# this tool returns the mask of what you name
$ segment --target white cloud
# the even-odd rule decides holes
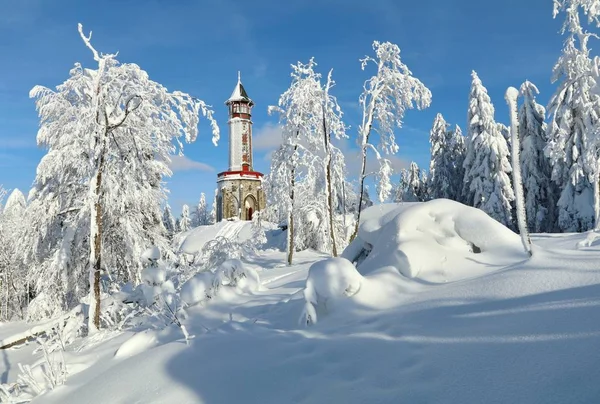
[[[254,150],[257,151],[261,150],[270,151],[275,150],[281,143],[281,126],[268,122],[263,125],[255,130],[254,130],[252,138],[252,145]]]
[[[211,172],[215,171],[214,167],[210,166],[210,165],[192,160],[185,156],[176,155],[171,157],[170,169],[174,172],[180,171],[195,170]]]

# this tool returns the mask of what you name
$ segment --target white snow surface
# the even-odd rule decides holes
[[[600,394],[600,350],[600,242],[576,249],[586,234],[533,235],[534,256],[527,260],[516,235],[468,208],[442,201],[438,203],[387,205],[367,210],[358,236],[364,241],[373,241],[373,250],[359,267],[362,277],[359,291],[336,301],[336,307],[310,326],[299,325],[297,321],[306,303],[303,294],[311,265],[327,257],[311,251],[297,253],[294,266],[285,266],[285,252],[269,251],[253,257],[252,265],[259,268],[261,289],[244,293],[222,293],[204,305],[190,307],[184,323],[194,337],[187,346],[177,328],[139,333],[101,333],[68,346],[66,357],[70,374],[66,384],[36,399],[32,403],[289,403],[544,403],[596,403]],[[18,348],[4,351],[0,371],[3,380],[15,381],[18,361],[38,360]],[[330,267],[329,271],[351,272],[347,262],[331,260],[312,268]],[[422,265],[416,277],[408,278],[416,267],[396,267],[399,261]],[[479,255],[468,252],[467,240],[483,248]],[[441,280],[445,271],[449,281],[441,284],[426,280]],[[5,331],[13,327],[0,325],[0,339]],[[447,261],[438,262],[444,251]],[[429,258],[416,261],[421,253]],[[401,230],[395,237],[391,229]]]
[[[359,263],[359,268],[362,273],[368,273],[377,269],[392,267],[407,277],[420,279],[427,282],[442,283],[481,275],[510,264],[516,263],[526,258],[518,236],[480,210],[447,199],[438,199],[423,203],[408,203],[376,205],[364,211],[357,238],[344,251],[343,256],[353,262],[364,248],[372,249],[365,260]]]

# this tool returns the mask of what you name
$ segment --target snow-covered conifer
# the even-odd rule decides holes
[[[407,172],[406,187],[402,200],[402,201],[407,202],[417,202],[421,201],[422,194],[421,190],[422,186],[421,177],[421,171],[418,166],[416,162],[411,162],[410,166]]]
[[[599,210],[593,208],[600,205],[600,192],[598,184],[598,158],[596,154],[595,139],[596,128],[600,119],[600,103],[598,95],[594,92],[596,81],[593,74],[597,69],[590,56],[588,41],[593,35],[585,31],[580,24],[579,11],[580,6],[591,21],[598,22],[598,7],[586,0],[568,0],[563,2],[555,2],[555,17],[560,10],[566,12],[566,17],[562,32],[568,34],[561,56],[554,67],[553,82],[559,82],[558,87],[549,104],[549,113],[551,118],[548,130],[548,143],[546,147],[546,154],[550,159],[552,167],[552,178],[561,190],[560,197],[557,203],[558,213],[558,227],[564,231],[584,231],[593,227],[596,214]]]
[[[535,233],[546,232],[551,232],[555,229],[556,217],[556,202],[557,202],[555,185],[551,180],[551,169],[549,161],[544,152],[547,143],[546,126],[544,120],[545,108],[536,102],[537,88],[533,83],[526,81],[521,86],[520,93],[523,98],[523,102],[518,115],[518,133],[521,145],[520,150],[520,164],[524,191],[525,207],[528,228]]]
[[[202,226],[210,224],[210,214],[207,209],[206,197],[204,193],[201,193],[199,201],[194,213],[193,217],[193,227]]]
[[[375,57],[367,56],[361,60],[363,70],[370,64],[377,66],[377,73],[365,82],[363,92],[358,100],[362,110],[362,122],[359,127],[358,139],[361,156],[361,167],[359,181],[359,202],[364,198],[364,192],[367,162],[367,154],[369,150],[373,151],[380,164],[378,179],[379,187],[378,192],[380,201],[387,199],[393,189],[389,183],[389,176],[391,172],[389,162],[383,155],[388,154],[394,154],[399,150],[395,138],[394,127],[401,128],[404,115],[407,109],[416,107],[420,109],[428,107],[431,102],[431,92],[422,82],[418,80],[401,60],[399,47],[393,43],[374,41],[373,46]],[[372,132],[376,132],[380,138],[377,146],[371,139]],[[361,210],[357,214],[354,237],[358,230]]]
[[[462,183],[464,172],[462,165],[464,161],[464,154],[465,150],[464,139],[460,127],[456,126],[454,130],[451,130],[441,114],[437,114],[430,134],[431,156],[428,185],[428,197],[431,199],[444,198],[461,201]]]
[[[430,138],[431,156],[429,172],[429,193],[432,199],[443,198],[453,199],[455,192],[452,187],[455,173],[453,157],[451,153],[452,143],[451,131],[449,129],[449,125],[444,119],[442,114],[438,113],[435,118],[430,134]]]
[[[37,294],[37,316],[46,316],[78,303],[86,292],[90,292],[89,329],[91,333],[100,325],[101,272],[111,270],[110,280],[140,282],[141,254],[150,244],[169,249],[160,220],[160,207],[166,196],[162,178],[171,175],[169,156],[183,149],[182,139],[189,143],[196,139],[200,113],[211,121],[214,142],[218,141],[218,128],[210,110],[201,100],[181,92],[168,92],[166,88],[150,79],[137,64],[119,64],[115,54],[101,54],[90,43],[91,36],[85,36],[79,24],[79,33],[86,47],[90,50],[97,65],[94,69],[85,68],[78,62],[70,72],[70,77],[54,90],[40,86],[33,87],[29,95],[35,99],[40,121],[38,144],[49,149],[38,166],[35,184],[36,190],[28,208],[30,232],[25,253],[27,263],[33,267],[29,277]]]
[[[188,231],[191,227],[191,222],[189,210],[189,206],[185,203],[182,208],[182,212],[179,221],[179,231],[183,232]]]
[[[163,223],[168,235],[171,236],[177,232],[177,224],[172,212],[170,205],[167,203],[164,208],[162,217]]]
[[[396,190],[394,198],[394,202],[398,203],[406,201],[404,199],[408,185],[408,181],[409,177],[408,170],[402,167],[399,174],[400,179]]]
[[[450,147],[448,149],[449,156],[448,160],[452,163],[452,168],[451,183],[449,197],[451,199],[459,202],[463,202],[462,193],[464,174],[464,163],[466,152],[465,138],[462,134],[461,128],[457,125],[456,125],[454,130],[448,133]]]
[[[479,208],[498,221],[506,226],[512,226],[511,203],[514,199],[514,195],[509,176],[511,168],[508,158],[509,154],[507,143],[494,119],[494,108],[487,93],[476,73],[472,71],[472,84],[469,98],[468,121],[468,139],[464,166],[465,170],[464,189],[465,200],[467,204]]]

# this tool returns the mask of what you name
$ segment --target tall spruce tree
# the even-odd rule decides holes
[[[544,120],[545,108],[536,102],[536,96],[539,92],[537,88],[533,83],[527,81],[522,84],[520,91],[523,101],[518,116],[518,131],[521,144],[520,162],[525,201],[525,208],[527,219],[527,227],[533,232],[551,232],[555,230],[556,224],[556,212],[557,192],[555,184],[551,180],[551,168],[550,163],[544,152],[547,143],[546,124]]]
[[[509,154],[507,142],[494,118],[494,108],[484,86],[474,70],[472,76],[472,84],[469,98],[468,121],[468,140],[465,160],[464,195],[467,203],[482,210],[495,219],[506,226],[513,226],[511,202],[515,199],[509,176],[511,168],[508,158]]]

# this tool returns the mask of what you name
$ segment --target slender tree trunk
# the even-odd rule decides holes
[[[594,217],[595,221],[594,226],[594,230],[600,230],[600,177],[599,173],[600,167],[600,161],[596,161],[596,171],[594,175]]]
[[[290,190],[288,208],[288,227],[287,242],[288,254],[287,261],[288,265],[292,266],[293,255],[295,247],[294,242],[294,201],[295,179],[295,158],[292,158],[292,163],[290,169]],[[299,145],[295,144],[293,150],[293,156],[295,156]]]
[[[510,129],[512,137],[512,151],[513,185],[516,201],[516,210],[518,226],[524,248],[527,253],[532,257],[532,250],[531,241],[527,225],[523,186],[521,175],[520,152],[520,141],[518,136],[517,105],[518,90],[510,86],[506,93],[506,98],[509,108],[511,127]]]
[[[323,108],[322,124],[323,128],[324,142],[326,157],[326,188],[328,208],[329,223],[330,237],[332,245],[332,254],[334,257],[338,257],[335,235],[334,223],[333,202],[333,198],[331,178],[331,161],[330,134],[327,133],[327,129],[325,113],[325,108]]]
[[[369,126],[369,130],[366,136],[365,141],[361,149],[362,156],[361,157],[361,166],[359,188],[359,198],[357,210],[358,210],[355,228],[350,240],[351,242],[357,236],[360,220],[361,214],[361,210],[364,194],[364,185],[366,170],[367,149],[366,145],[367,145],[371,129],[371,126]]]
[[[99,159],[96,174],[93,182],[94,194],[94,201],[92,213],[91,239],[90,280],[91,295],[89,318],[90,331],[95,331],[99,330],[100,326],[101,298],[100,300],[100,277],[102,265],[102,238],[103,232],[101,191],[106,150],[106,144],[107,130],[104,131],[102,140],[103,145]]]

